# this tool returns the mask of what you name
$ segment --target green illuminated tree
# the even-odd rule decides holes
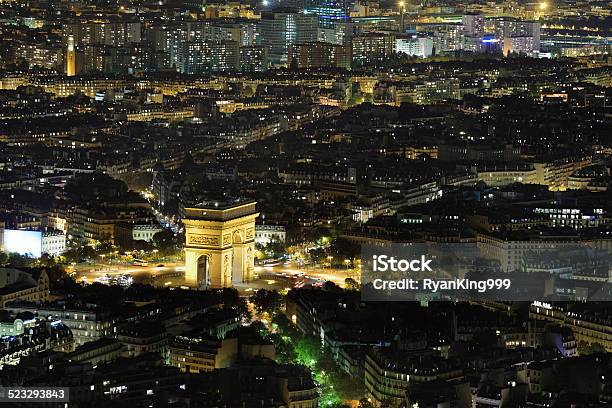
[[[295,347],[296,361],[299,363],[312,368],[314,366],[321,356],[321,347],[320,342],[318,342],[316,338],[310,336],[308,337],[302,337],[296,342]]]

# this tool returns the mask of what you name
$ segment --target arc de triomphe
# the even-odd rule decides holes
[[[183,220],[186,229],[185,260],[186,265],[185,278],[186,283],[191,286],[205,288],[216,288],[231,287],[235,283],[248,282],[253,279],[255,250],[254,246],[255,220],[258,215],[255,201],[232,201],[230,202],[207,202],[192,208],[185,208],[185,216]]]

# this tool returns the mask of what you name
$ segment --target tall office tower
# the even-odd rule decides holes
[[[491,30],[499,37],[524,36],[533,36],[539,38],[540,34],[540,23],[536,21],[529,21],[506,18],[495,18],[490,23]]]
[[[244,22],[240,23],[242,35],[241,33],[242,40],[241,43],[242,46],[252,46],[258,44],[259,39],[258,38],[259,34],[257,28],[257,24],[252,22]]]
[[[340,24],[339,26],[332,28],[319,28],[318,33],[318,41],[333,44],[341,45],[345,43],[345,33]]]
[[[200,42],[190,42],[182,43],[180,49],[180,72],[187,74],[196,74],[205,72],[234,71],[238,69],[239,59],[239,47],[237,41],[202,41]]]
[[[505,56],[511,53],[516,53],[534,56],[538,56],[540,49],[540,23],[536,21],[526,21],[511,19],[496,19],[493,23],[496,37],[503,39],[503,51]]]
[[[268,51],[265,47],[257,46],[244,46],[239,48],[239,72],[263,72],[267,70],[269,65]]]
[[[141,42],[141,23],[137,21],[132,21],[128,22],[122,21],[81,21],[74,23],[65,25],[63,29],[64,36],[73,35],[76,45],[99,44],[119,46]]]
[[[436,54],[448,52],[454,52],[459,50],[462,48],[464,41],[464,37],[463,26],[459,24],[442,24],[440,25],[436,25],[434,29],[434,46]]]
[[[66,76],[75,76],[76,72],[76,54],[75,47],[74,38],[72,35],[68,37],[68,41],[66,55]]]
[[[184,24],[190,41],[236,41],[242,46],[248,46],[255,45],[257,40],[257,23],[246,21],[238,21],[240,22],[221,20],[212,20],[210,21],[202,21],[188,22]]]
[[[343,21],[347,21],[349,17],[349,3],[345,0],[308,0],[305,5],[304,9],[306,13],[318,15],[319,21],[319,26],[326,28],[330,28],[334,27],[336,23]]]
[[[290,59],[289,64],[298,68],[319,68],[324,67],[329,68],[333,67],[340,68],[350,68],[350,54],[347,46],[319,42],[299,44],[292,46],[290,53]]]
[[[105,53],[107,58],[104,65],[103,71],[107,73],[120,74],[132,74],[136,72],[142,72],[150,67],[150,51],[149,47],[137,44],[132,44],[134,45],[119,47],[109,47],[109,50]]]
[[[166,57],[169,67],[178,68],[179,66],[180,48],[182,44],[189,41],[189,29],[182,24],[179,25],[168,25],[151,27],[147,32],[149,41],[151,46],[155,52],[162,52],[166,54]]]
[[[213,20],[212,22],[202,22],[188,23],[189,29],[189,35],[190,41],[235,41],[241,44],[242,42],[242,30],[240,25],[233,23],[227,23],[220,21],[218,22]]]
[[[481,15],[470,14],[462,16],[462,22],[464,27],[464,31],[466,36],[475,37],[482,37],[484,34],[484,28],[485,24],[484,17]]]
[[[484,48],[483,39],[485,32],[485,21],[482,15],[469,14],[462,17],[463,29],[464,33],[463,44],[461,45],[461,49],[467,51],[475,53],[482,53]]]
[[[367,65],[374,62],[383,61],[392,56],[395,52],[395,36],[384,33],[366,33],[353,36],[351,40],[352,56],[352,66],[355,67]]]
[[[59,45],[51,43],[42,44],[38,43],[24,43],[18,45],[15,49],[15,57],[27,61],[30,67],[38,66],[53,70],[58,70],[63,73],[64,69],[63,64],[65,60],[64,57],[64,49]]]
[[[294,44],[317,41],[318,31],[318,17],[315,15],[298,13],[294,11],[285,10],[276,12],[262,13],[262,17],[259,23],[259,40],[260,44],[268,49],[270,62],[274,65],[287,65],[289,48]]]
[[[94,44],[88,44],[80,47],[82,54],[83,71],[88,72],[97,71],[104,72],[107,51],[108,47],[104,45]]]

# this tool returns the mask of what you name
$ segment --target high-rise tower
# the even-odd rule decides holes
[[[74,76],[76,73],[76,63],[74,42],[74,38],[71,34],[68,38],[68,41],[66,57],[66,72],[67,76]]]

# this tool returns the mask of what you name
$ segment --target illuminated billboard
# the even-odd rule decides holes
[[[17,253],[31,257],[37,258],[41,257],[42,249],[42,231],[15,230],[7,229],[4,232],[4,251],[8,253]]]

